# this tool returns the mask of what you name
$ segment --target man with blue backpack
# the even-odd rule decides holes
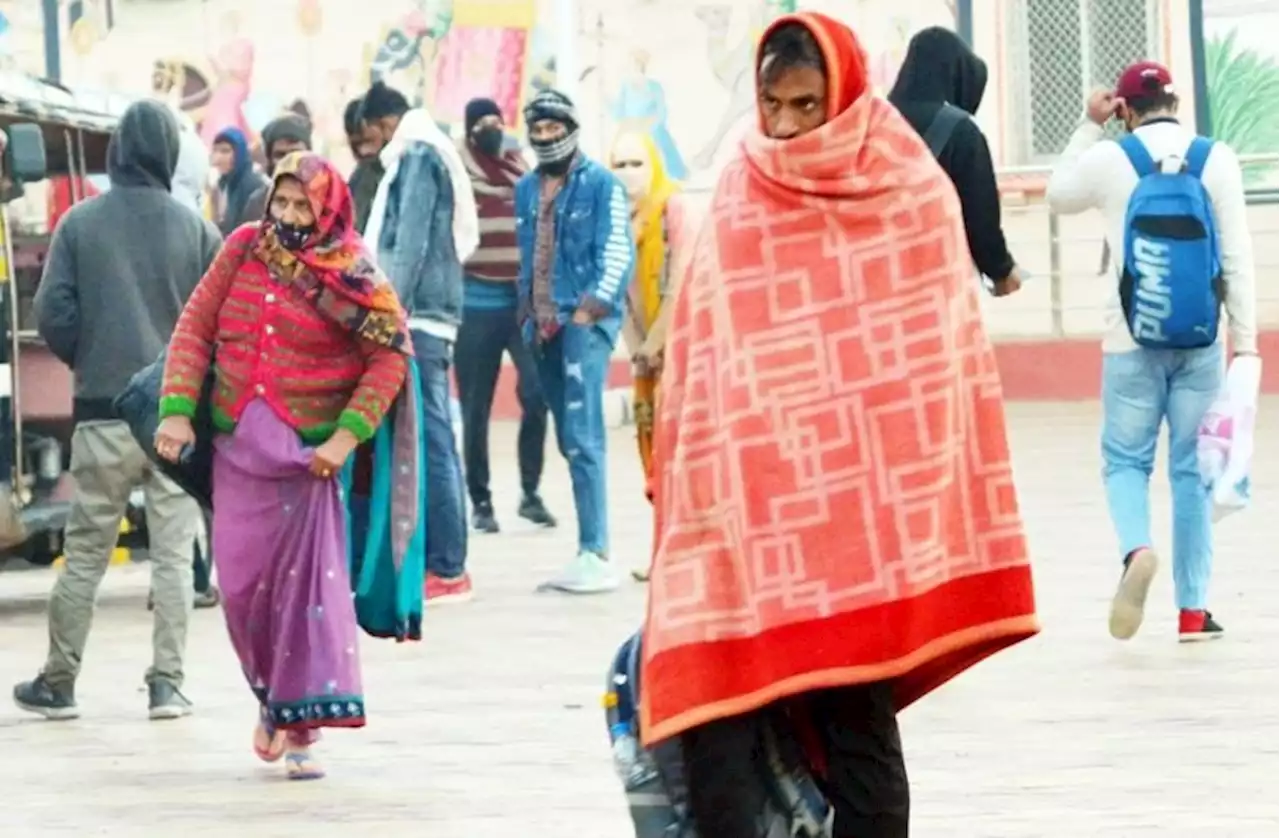
[[[1102,447],[1107,503],[1120,543],[1123,571],[1110,613],[1109,630],[1115,639],[1130,639],[1141,625],[1147,594],[1159,562],[1152,546],[1148,491],[1161,423],[1169,426],[1169,471],[1173,496],[1173,568],[1181,642],[1217,639],[1223,630],[1206,608],[1213,551],[1210,500],[1198,470],[1196,448],[1199,422],[1218,395],[1224,372],[1224,346],[1219,334],[1221,314],[1225,307],[1231,348],[1236,355],[1256,354],[1256,308],[1253,260],[1240,162],[1231,149],[1184,128],[1177,119],[1178,98],[1168,68],[1146,60],[1123,70],[1115,91],[1097,91],[1088,98],[1085,120],[1073,135],[1050,178],[1046,197],[1054,213],[1072,214],[1095,208],[1104,215],[1116,281],[1108,297],[1104,343]],[[1106,139],[1103,126],[1114,116],[1127,131],[1119,142]]]

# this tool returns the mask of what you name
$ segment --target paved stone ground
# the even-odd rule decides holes
[[[644,590],[636,584],[611,597],[567,600],[532,591],[572,551],[572,528],[533,533],[515,523],[514,429],[495,433],[498,504],[510,532],[473,540],[473,567],[480,593],[474,604],[430,612],[422,645],[364,644],[371,724],[363,731],[331,734],[323,751],[331,776],[322,783],[290,784],[252,758],[247,743],[253,712],[216,612],[198,612],[191,635],[189,689],[199,715],[177,723],[148,723],[140,678],[150,656],[145,567],[113,568],[104,587],[79,696],[84,718],[64,725],[30,720],[4,702],[0,709],[0,835],[255,836],[425,835],[437,838],[504,836],[623,838],[630,835],[622,795],[612,774],[598,702],[607,663],[615,645],[641,621]],[[1277,405],[1271,400],[1261,415],[1254,510],[1221,526],[1214,603],[1230,637],[1214,645],[1178,646],[1167,567],[1156,585],[1149,622],[1136,640],[1122,646],[1106,637],[1105,614],[1118,566],[1098,489],[1095,405],[1024,405],[1011,407],[1020,487],[1035,554],[1045,630],[1042,636],[985,664],[907,712],[902,722],[912,771],[916,838],[1269,836],[1277,830],[1277,518]],[[35,673],[45,646],[43,607],[50,571],[0,574],[0,670],[9,682]],[[645,562],[649,523],[627,430],[611,437],[614,543],[620,563],[637,567]],[[567,477],[559,460],[550,458],[545,494],[557,511],[570,515]],[[1167,528],[1168,506],[1159,492],[1156,517]]]

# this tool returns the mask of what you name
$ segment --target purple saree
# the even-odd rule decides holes
[[[213,469],[213,549],[230,637],[248,680],[273,725],[300,733],[323,727],[361,727],[366,721],[360,674],[357,625],[346,554],[346,518],[338,479],[320,480],[307,471],[312,452],[263,400],[255,400],[244,409],[234,434],[216,439]]]

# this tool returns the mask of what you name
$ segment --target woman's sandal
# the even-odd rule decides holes
[[[265,762],[276,762],[285,754],[287,735],[285,731],[279,730],[270,723],[267,712],[263,709],[253,735],[253,749],[258,758]]]
[[[289,749],[285,755],[287,775],[289,780],[313,780],[320,779],[325,776],[325,772],[311,754],[309,748]]]

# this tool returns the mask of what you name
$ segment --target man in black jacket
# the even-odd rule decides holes
[[[358,97],[347,104],[344,113],[344,126],[352,152],[358,162],[348,182],[355,208],[356,226],[361,233],[366,229],[374,198],[385,171],[378,154],[385,142],[376,131],[367,131],[361,117],[364,105],[364,97]]]
[[[74,690],[93,616],[95,602],[133,487],[141,485],[145,491],[154,602],[153,664],[146,674],[151,719],[171,719],[189,714],[192,706],[181,693],[188,618],[192,600],[192,546],[200,530],[200,514],[192,498],[156,470],[112,404],[136,372],[153,362],[166,346],[183,305],[221,246],[218,230],[169,193],[179,153],[179,127],[165,105],[143,100],[126,109],[109,145],[107,164],[111,190],[72,207],[55,229],[34,306],[39,332],[54,355],[73,369],[74,386],[71,470],[77,484],[65,532],[65,572],[58,577],[49,600],[49,649],[43,669],[35,679],[15,685],[12,697],[20,708],[53,719],[77,718]]]
[[[934,26],[917,33],[911,40],[889,100],[926,141],[955,186],[960,199],[969,247],[978,271],[989,279],[994,296],[1005,296],[1020,289],[1022,275],[1008,249],[1001,225],[1001,203],[990,150],[977,123],[971,117],[978,110],[987,82],[987,66],[952,30]]]

